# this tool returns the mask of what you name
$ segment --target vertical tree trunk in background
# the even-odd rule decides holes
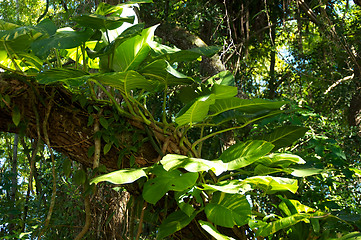
[[[17,208],[16,207],[17,197],[16,198],[17,188],[17,180],[18,182],[17,175],[17,159],[18,145],[19,141],[18,134],[15,134],[14,136],[13,151],[11,161],[11,171],[12,175],[11,180],[11,188],[10,199],[13,203],[13,209]],[[16,224],[12,222],[11,221],[12,220],[16,219],[17,217],[14,213],[10,213],[9,219],[10,217],[10,223],[9,229],[12,234],[16,229]]]
[[[271,48],[270,59],[269,81],[269,92],[268,97],[269,99],[273,99],[275,98],[277,86],[275,73],[276,57],[276,48],[275,44],[276,36],[276,26],[272,26],[270,32],[271,44],[272,44]],[[276,20],[275,19],[271,19],[273,20],[269,23],[270,25],[276,22]]]

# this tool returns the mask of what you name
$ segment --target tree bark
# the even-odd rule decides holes
[[[64,154],[73,160],[81,163],[88,167],[92,167],[93,163],[93,157],[88,157],[88,149],[94,145],[94,132],[92,126],[87,127],[88,119],[90,114],[78,103],[72,101],[72,94],[60,85],[40,85],[32,81],[32,79],[25,79],[15,75],[8,75],[2,74],[0,77],[0,100],[4,107],[0,108],[0,131],[16,133],[23,131],[27,137],[34,139],[38,139],[37,127],[41,128],[39,133],[43,133],[42,124],[38,127],[36,122],[42,123],[44,120],[46,108],[50,101],[54,102],[48,121],[48,134],[51,146],[56,151]],[[113,147],[105,156],[101,150],[100,163],[104,165],[110,170],[119,169],[118,164],[118,154],[119,150]],[[149,163],[153,162],[158,157],[158,153],[154,149],[150,142],[145,142],[138,151],[139,155]],[[15,106],[19,107],[21,114],[21,123],[16,128],[12,120],[12,111]],[[128,132],[121,136],[121,140],[127,145],[127,140],[131,138],[133,132]],[[121,167],[129,167],[129,159],[124,158]],[[52,89],[55,91],[54,98],[49,100]],[[10,102],[7,102],[5,95],[10,97]],[[131,119],[123,119],[131,124]],[[140,128],[143,126],[139,123],[136,127]],[[102,141],[102,149],[106,145]],[[41,134],[40,138],[44,139],[44,135]],[[98,105],[96,102],[92,102],[93,105]],[[36,119],[37,114],[39,119]]]

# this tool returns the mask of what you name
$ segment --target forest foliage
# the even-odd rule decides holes
[[[7,8],[9,19],[0,19],[0,68],[6,72],[0,80],[0,110],[11,115],[11,122],[1,136],[1,213],[1,237],[8,239],[16,238],[135,239],[212,239],[360,239],[360,130],[354,101],[358,96],[360,72],[358,68],[359,30],[356,22],[361,7],[348,1],[285,1],[281,4],[264,1],[145,1],[127,1],[116,5],[100,3],[93,7],[89,2],[74,2],[60,6],[53,2],[47,6],[47,17],[39,18],[29,15],[27,20],[15,19],[11,9]],[[91,144],[86,151],[88,156],[80,161],[58,146],[48,135],[49,129],[56,126],[52,117],[55,105],[61,106],[67,97],[71,98],[70,110],[85,117],[87,122],[81,128],[92,129]],[[189,49],[180,49],[171,36],[159,36],[168,25],[175,31],[181,27],[205,40],[201,45],[193,44]],[[207,60],[219,56],[226,70],[211,76],[203,70]],[[22,82],[29,86],[29,94],[15,93],[18,89],[8,89],[6,81]],[[29,118],[26,109],[14,101],[19,95],[27,97],[33,108],[34,116]],[[36,122],[36,137],[30,138],[27,128],[31,121]],[[75,122],[67,130],[81,135],[82,131],[71,127],[81,127]],[[80,6],[89,6],[89,13],[79,12]],[[55,10],[66,6],[65,12]],[[204,8],[213,2],[214,8]],[[347,116],[355,122],[345,120]],[[45,95],[38,89],[45,89]]]

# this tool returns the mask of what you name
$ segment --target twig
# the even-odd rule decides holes
[[[147,206],[147,202],[145,200],[143,206],[141,213],[140,219],[138,227],[138,231],[136,236],[136,240],[139,240],[141,232],[142,232],[142,228],[144,217],[144,213]]]

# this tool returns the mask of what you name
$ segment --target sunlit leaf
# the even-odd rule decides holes
[[[203,96],[196,99],[195,101],[188,104],[179,112],[177,117],[174,121],[180,126],[182,126],[187,124],[192,125],[193,123],[200,122],[207,116],[208,112],[209,106],[214,103],[215,99],[215,98],[214,94],[210,94],[212,95]]]
[[[298,188],[298,184],[297,180],[293,179],[279,177],[265,176],[253,176],[255,177],[250,177],[243,180],[243,183],[247,183],[251,185],[253,189],[259,188],[266,192],[271,194],[276,192],[279,191],[289,191],[295,194]]]
[[[306,169],[293,169],[293,172],[290,174],[297,177],[304,177],[320,174],[323,170],[324,169],[308,168]]]
[[[224,162],[228,163],[228,170],[233,170],[241,168],[249,165],[256,161],[260,158],[267,154],[273,149],[274,145],[265,141],[257,140],[254,141],[240,142],[234,145],[233,145],[223,152],[219,158]]]
[[[233,75],[230,71],[223,71],[215,75],[208,79],[207,78],[207,83],[210,84],[216,84],[228,86],[234,86],[235,84],[235,79]]]
[[[241,180],[227,180],[219,182],[216,184],[202,184],[203,190],[220,191],[225,193],[234,194],[243,194],[249,191],[253,190],[253,188],[251,188],[251,185],[246,183]]]
[[[153,40],[155,30],[158,25],[151,27],[143,30],[141,34],[128,39],[116,48],[114,54],[114,58],[112,64],[112,68],[114,71],[123,72],[129,70],[133,70],[137,68],[145,59],[149,55],[150,48],[148,43]]]
[[[302,158],[296,155],[284,153],[273,153],[266,156],[264,156],[258,160],[257,161],[257,162],[269,167],[280,167],[285,168],[292,164],[302,164],[306,163]]]
[[[213,161],[206,160],[197,158],[190,158],[186,156],[173,154],[168,154],[160,161],[163,166],[165,170],[170,171],[179,168],[183,168],[190,172],[195,172],[212,170],[217,176],[227,170],[227,164],[226,164],[219,160]]]
[[[217,240],[235,240],[234,238],[226,236],[220,233],[211,223],[200,220],[198,222],[203,229],[207,232],[213,237]]]
[[[96,184],[100,182],[106,181],[115,184],[124,184],[131,183],[137,180],[142,177],[146,177],[147,176],[143,169],[136,168],[138,169],[124,169],[112,172],[95,178],[90,181],[91,184],[94,183]]]
[[[251,212],[251,208],[248,201],[244,195],[232,194],[228,194],[221,192],[215,192],[212,199],[210,203],[207,204],[204,210],[207,216],[207,218],[215,224],[225,227],[231,228],[235,225],[242,226],[247,223],[250,217]]]

